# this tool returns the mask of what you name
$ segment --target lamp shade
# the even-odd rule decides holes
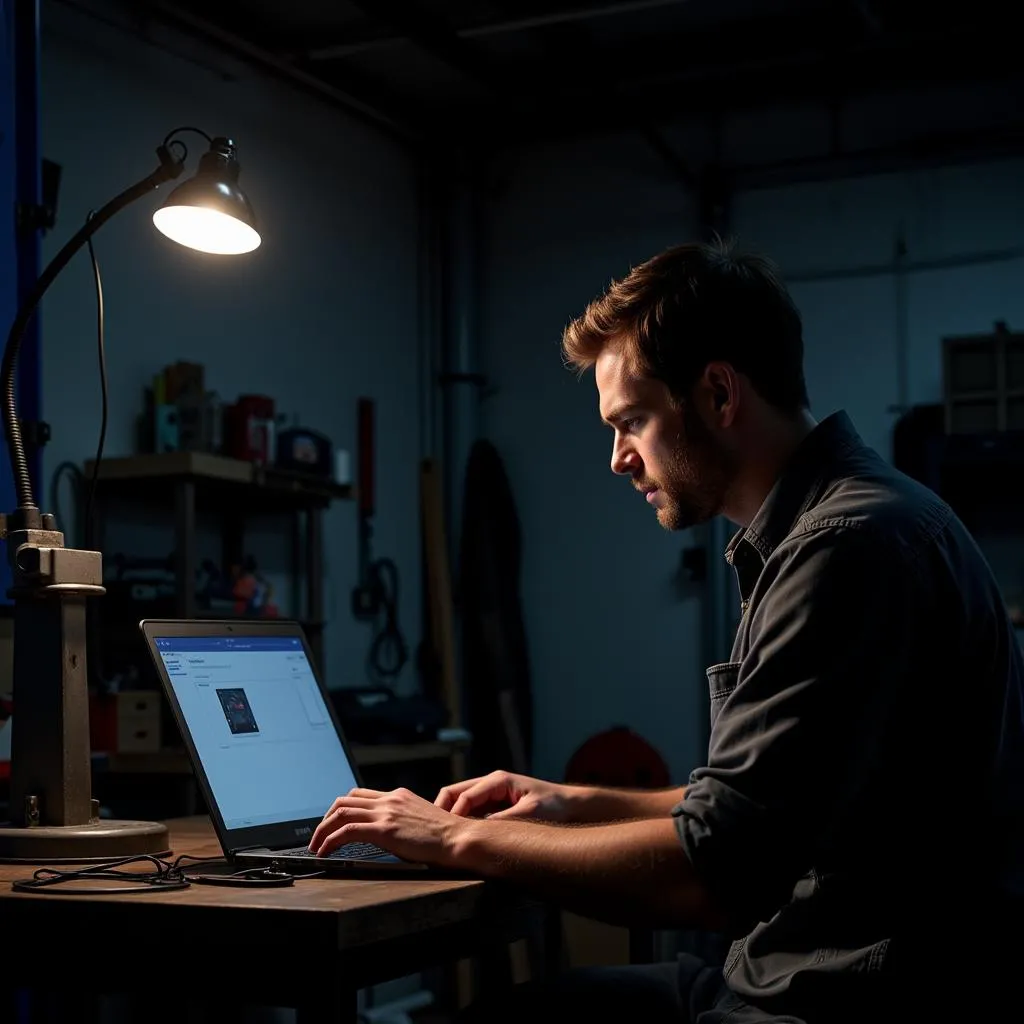
[[[202,157],[196,175],[175,188],[153,216],[154,224],[164,235],[185,246],[208,253],[231,255],[249,252],[260,246],[261,239],[251,205],[237,183],[240,170],[233,141],[222,137],[212,139],[209,151]]]

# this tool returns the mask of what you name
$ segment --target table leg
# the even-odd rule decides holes
[[[358,991],[343,980],[333,978],[327,972],[315,992],[310,992],[309,997],[297,1006],[296,1024],[357,1024],[358,1016]]]
[[[101,998],[98,993],[90,991],[49,991],[39,988],[27,989],[7,988],[0,1000],[0,1024],[53,1024],[57,1022],[74,1021],[84,1024],[98,1024],[101,1018]]]
[[[546,904],[543,909],[542,929],[543,933],[541,962],[542,977],[549,980],[559,975],[567,965],[562,909],[554,904]]]
[[[656,938],[653,930],[641,928],[630,928],[629,933],[629,960],[631,964],[649,964],[654,963]]]
[[[29,1021],[32,1007],[31,992],[7,984],[0,995],[0,1024],[24,1024]]]

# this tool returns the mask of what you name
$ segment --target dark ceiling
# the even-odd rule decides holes
[[[971,79],[1004,79],[1009,87],[1020,88],[1021,65],[1014,5],[983,0],[944,6],[908,0],[560,0],[479,0],[142,0],[149,13],[221,43],[394,132],[408,136],[465,134],[501,140],[637,126],[688,111],[716,111],[791,100],[839,101],[853,92],[918,83]]]

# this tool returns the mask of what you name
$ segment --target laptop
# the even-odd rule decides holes
[[[336,797],[363,784],[331,704],[314,667],[301,625],[290,621],[142,620],[140,627],[205,797],[213,825],[227,860],[239,867],[272,867],[297,874],[316,871],[345,875],[406,872],[419,875],[429,870],[426,865],[403,860],[370,843],[349,843],[323,858],[308,853],[308,841]]]

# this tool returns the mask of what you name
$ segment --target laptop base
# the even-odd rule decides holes
[[[325,874],[332,877],[365,878],[394,877],[401,874],[410,877],[422,877],[430,871],[431,877],[436,877],[436,869],[431,871],[427,865],[403,860],[388,854],[382,857],[353,858],[321,857],[277,852],[268,848],[236,852],[231,859],[240,867],[266,867],[299,875],[306,874]]]

